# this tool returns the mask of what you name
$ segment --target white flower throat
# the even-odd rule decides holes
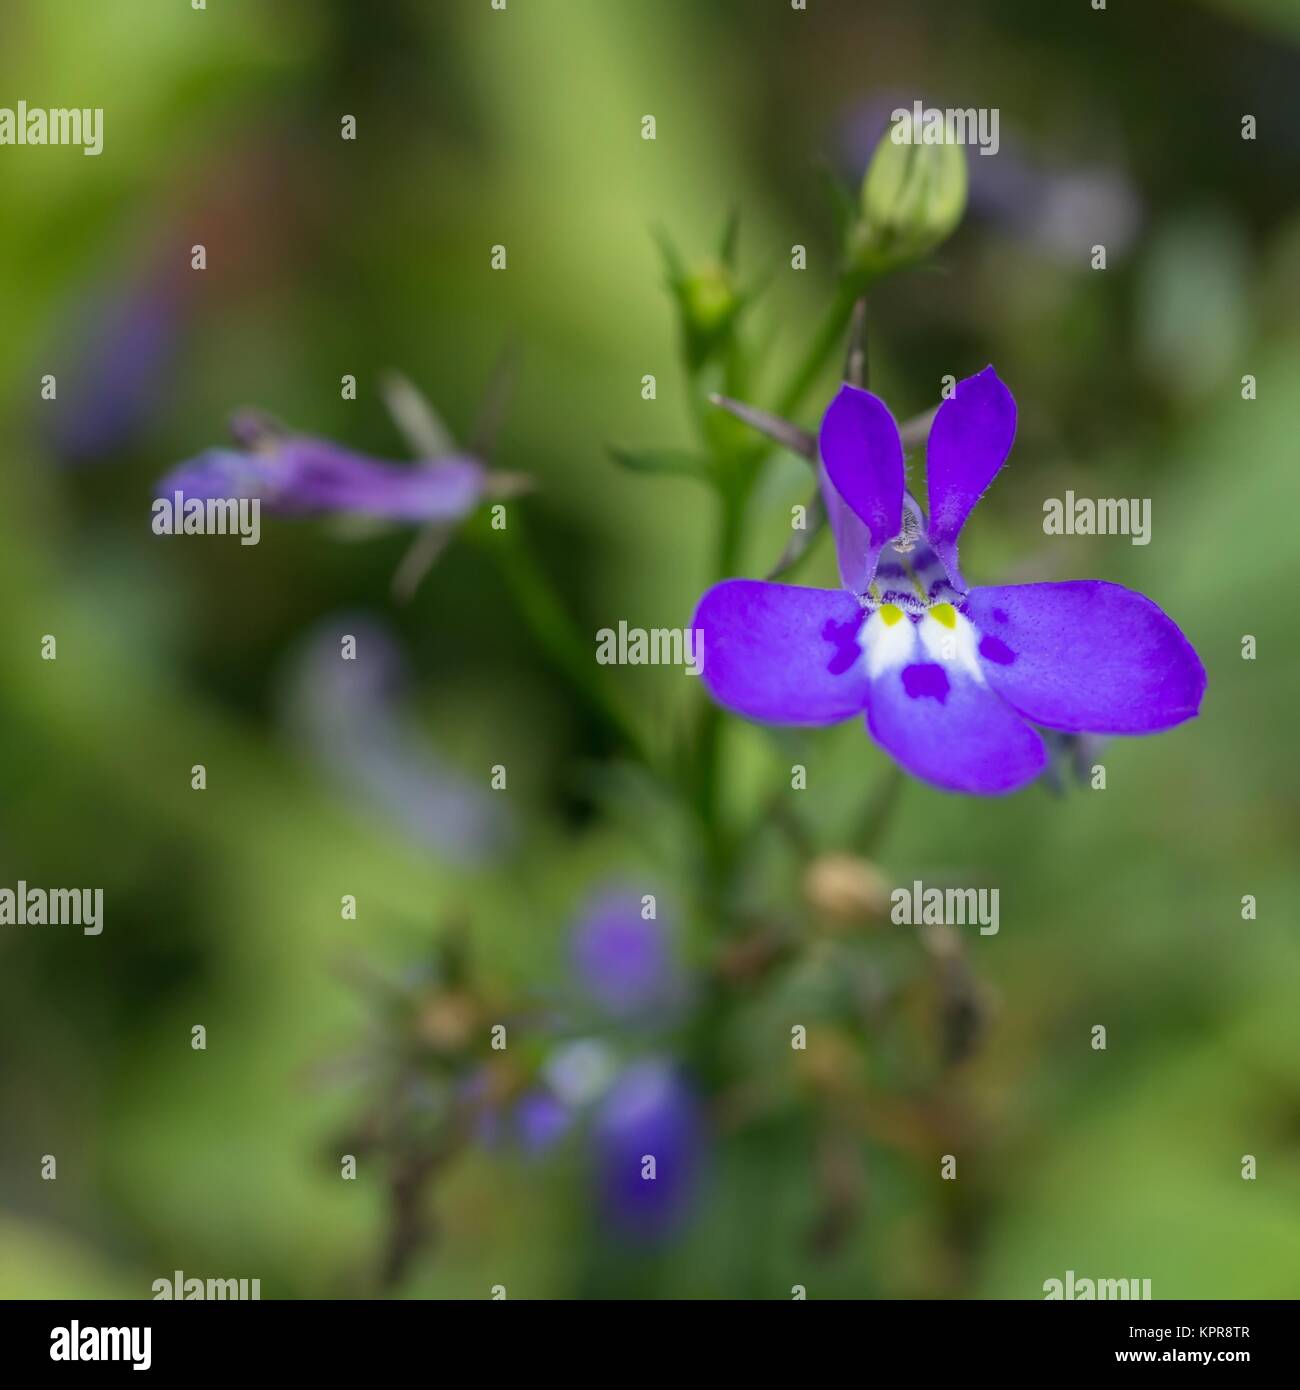
[[[884,549],[871,590],[858,598],[869,615],[857,634],[869,677],[874,680],[889,671],[917,663],[936,663],[954,674],[959,670],[983,684],[984,678],[978,658],[979,632],[955,605],[963,596],[953,587],[938,556],[926,544],[914,550],[906,535],[900,537],[908,552],[900,552],[897,541]]]

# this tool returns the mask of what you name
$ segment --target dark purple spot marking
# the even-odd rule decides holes
[[[1008,620],[1008,616],[1004,609],[997,608],[992,609],[992,616],[995,621],[999,623],[1006,623]]]
[[[979,650],[981,656],[997,664],[1010,665],[1016,659],[1016,655],[1000,638],[990,635],[984,635],[981,640]]]
[[[902,672],[903,687],[910,698],[916,699],[926,697],[934,698],[941,704],[945,703],[950,687],[946,673],[941,666],[933,664],[914,664],[905,667]]]
[[[836,650],[826,667],[829,674],[836,675],[843,674],[861,659],[862,652],[857,640],[857,634],[866,616],[864,611],[854,619],[842,624],[827,620],[822,630],[822,638],[835,646]]]

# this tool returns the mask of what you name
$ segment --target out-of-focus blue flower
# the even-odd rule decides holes
[[[489,1067],[481,1067],[464,1082],[460,1094],[471,1115],[474,1137],[487,1149],[509,1147],[534,1160],[543,1158],[571,1133],[579,1131],[590,1157],[602,1228],[632,1241],[664,1240],[681,1228],[700,1183],[706,1152],[706,1126],[703,1105],[675,1063],[659,1055],[620,1063],[618,1042],[597,1037],[580,1037],[556,1042],[523,1093],[502,1094],[493,1084]],[[676,979],[661,929],[640,917],[640,898],[626,890],[606,889],[593,898],[580,923],[579,935],[586,945],[609,934],[620,944],[611,970],[603,946],[595,952],[598,987],[619,986],[608,1000],[621,1006],[631,997],[642,1003],[673,995],[655,993]],[[635,923],[639,944],[622,951],[624,930]],[[655,928],[654,950],[647,949],[642,927]]]
[[[1120,168],[1100,165],[1054,167],[1033,160],[1010,140],[995,158],[972,161],[970,204],[972,213],[991,222],[1055,261],[1086,270],[1094,244],[1104,244],[1111,262],[1116,264],[1132,247],[1142,226],[1143,207],[1135,186]]]
[[[464,1092],[476,1114],[475,1134],[486,1147],[495,1148],[512,1141],[517,1144],[527,1157],[540,1158],[565,1136],[597,1097],[607,1090],[617,1065],[613,1053],[605,1044],[595,1039],[581,1039],[559,1045],[550,1053],[534,1086],[522,1095],[511,1099],[493,1099],[487,1069],[477,1073]]]
[[[510,835],[505,806],[486,789],[445,765],[414,721],[400,706],[405,667],[398,645],[386,628],[361,615],[344,615],[318,627],[302,647],[288,682],[286,718],[313,761],[325,767],[342,790],[384,815],[420,845],[463,861],[478,862],[499,851]],[[340,640],[345,633],[356,638],[356,659],[343,660]]]
[[[252,453],[229,449],[211,449],[180,465],[157,484],[156,496],[169,499],[177,492],[186,498],[217,499],[258,498],[269,512],[290,516],[339,514],[367,516],[387,521],[419,523],[458,521],[469,514],[485,494],[488,473],[476,459],[460,455],[403,465],[376,460],[350,451],[327,441],[300,436],[266,437]]]
[[[692,1090],[673,1065],[657,1058],[634,1062],[621,1073],[598,1106],[592,1130],[601,1213],[611,1227],[624,1235],[643,1240],[667,1237],[676,1230],[687,1213],[700,1181],[704,1154],[704,1135],[700,1105]]]
[[[156,276],[129,279],[125,290],[91,296],[90,303],[78,303],[75,328],[77,346],[70,367],[59,371],[59,400],[41,418],[48,423],[48,439],[60,462],[77,467],[94,463],[126,447],[165,390],[184,307],[179,283]]]
[[[516,1102],[513,1112],[513,1119],[520,1144],[526,1154],[536,1155],[548,1150],[568,1132],[576,1118],[574,1112],[544,1086],[529,1091]]]
[[[587,996],[605,1013],[622,1018],[663,1010],[678,1000],[681,982],[673,957],[670,934],[662,920],[644,917],[642,896],[628,888],[610,886],[593,895],[583,910],[571,936],[570,955],[579,985]]]

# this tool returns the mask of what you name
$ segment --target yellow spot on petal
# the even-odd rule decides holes
[[[929,614],[945,626],[955,630],[957,621],[957,612],[950,603],[941,603],[932,606],[929,610]]]
[[[902,609],[894,604],[884,604],[880,610],[880,615],[886,626],[892,627],[900,621],[904,615]]]

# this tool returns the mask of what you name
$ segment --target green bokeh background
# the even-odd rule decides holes
[[[1049,172],[1102,166],[1128,182],[1141,220],[1103,273],[974,212],[929,266],[886,283],[872,301],[872,383],[903,417],[933,405],[941,378],[995,363],[1021,405],[1016,455],[972,524],[964,569],[981,579],[1099,577],[1141,588],[1181,622],[1210,673],[1202,718],[1160,738],[1107,746],[1107,789],[975,803],[910,784],[873,856],[891,883],[928,878],[999,886],[1002,931],[967,948],[994,1008],[979,1054],[943,1077],[898,1063],[891,1045],[817,1021],[825,941],[746,1014],[727,1045],[733,1066],[773,1099],[768,1121],[719,1142],[696,1218],[668,1249],[605,1261],[579,1146],[539,1165],[474,1149],[437,1186],[440,1237],[399,1286],[410,1297],[636,1295],[701,1297],[872,1296],[1037,1297],[1052,1276],[1150,1277],[1157,1298],[1300,1295],[1300,960],[1296,932],[1296,448],[1300,326],[1300,7],[1289,0],[1049,7],[1031,0],[898,4],[716,0],[466,0],[300,3],[31,0],[0,15],[0,104],[103,106],[105,152],[0,147],[0,395],[6,414],[0,481],[0,883],[102,884],[107,926],[98,939],[55,928],[0,928],[0,1295],[144,1295],[162,1274],[261,1277],[264,1297],[368,1293],[381,1241],[384,1195],[373,1171],[341,1182],[335,1138],[365,1097],[324,1077],[367,1022],[355,972],[420,959],[440,922],[462,918],[494,989],[520,991],[562,978],[566,927],[586,890],[608,874],[640,876],[680,903],[687,956],[703,962],[727,924],[688,907],[689,831],[642,789],[592,797],[613,750],[545,664],[482,547],[455,542],[409,608],[387,599],[403,536],[343,543],[326,526],[264,519],[260,546],[160,542],[148,530],[151,485],[171,464],[223,439],[230,409],[247,403],[381,457],[403,452],[376,387],[384,368],[406,371],[463,435],[502,351],[514,344],[519,367],[496,462],[539,480],[524,509],[536,547],[581,628],[680,625],[711,576],[714,501],[696,482],[620,471],[605,446],[689,442],[686,388],[652,229],[664,226],[689,258],[709,253],[732,206],[742,209],[741,272],[769,284],[748,322],[767,350],[759,397],[768,403],[810,336],[831,291],[835,251],[825,168],[850,180],[855,117],[891,94],[1000,108],[1002,140]],[[507,764],[519,845],[506,860],[475,870],[431,856],[347,800],[289,746],[277,700],[290,651],[318,618],[358,607],[389,616],[410,653],[415,706],[432,742],[473,778]],[[178,305],[176,335],[132,441],[90,467],[62,468],[48,442],[51,413],[75,410],[98,298],[162,277]],[[820,844],[843,843],[887,762],[855,725],[794,739],[727,722],[725,805],[735,819],[788,787],[792,760],[810,771],[801,814]],[[813,1103],[791,1078],[788,1026],[808,1018],[811,1052],[847,1041],[860,1090],[850,1122],[865,1183],[858,1220],[830,1255],[809,1247],[819,1202]],[[1041,501],[1069,487],[1081,495],[1151,497],[1153,543],[1042,537]],[[744,573],[767,569],[808,486],[799,462],[781,457],[764,474],[744,546]],[[648,738],[666,744],[700,698],[678,670],[614,673]],[[775,844],[755,857],[747,898],[798,912],[798,866]],[[899,1141],[889,1118],[902,1107],[961,1139]],[[893,960],[900,944],[884,925],[860,949]],[[940,1153],[959,1153],[958,1182],[939,1182]],[[826,544],[801,581],[832,579]],[[360,921],[339,921],[342,892],[358,895]],[[59,376],[58,402],[39,401],[44,372]],[[488,269],[492,244],[508,246],[509,271]],[[188,270],[192,243],[208,246],[208,270]]]

